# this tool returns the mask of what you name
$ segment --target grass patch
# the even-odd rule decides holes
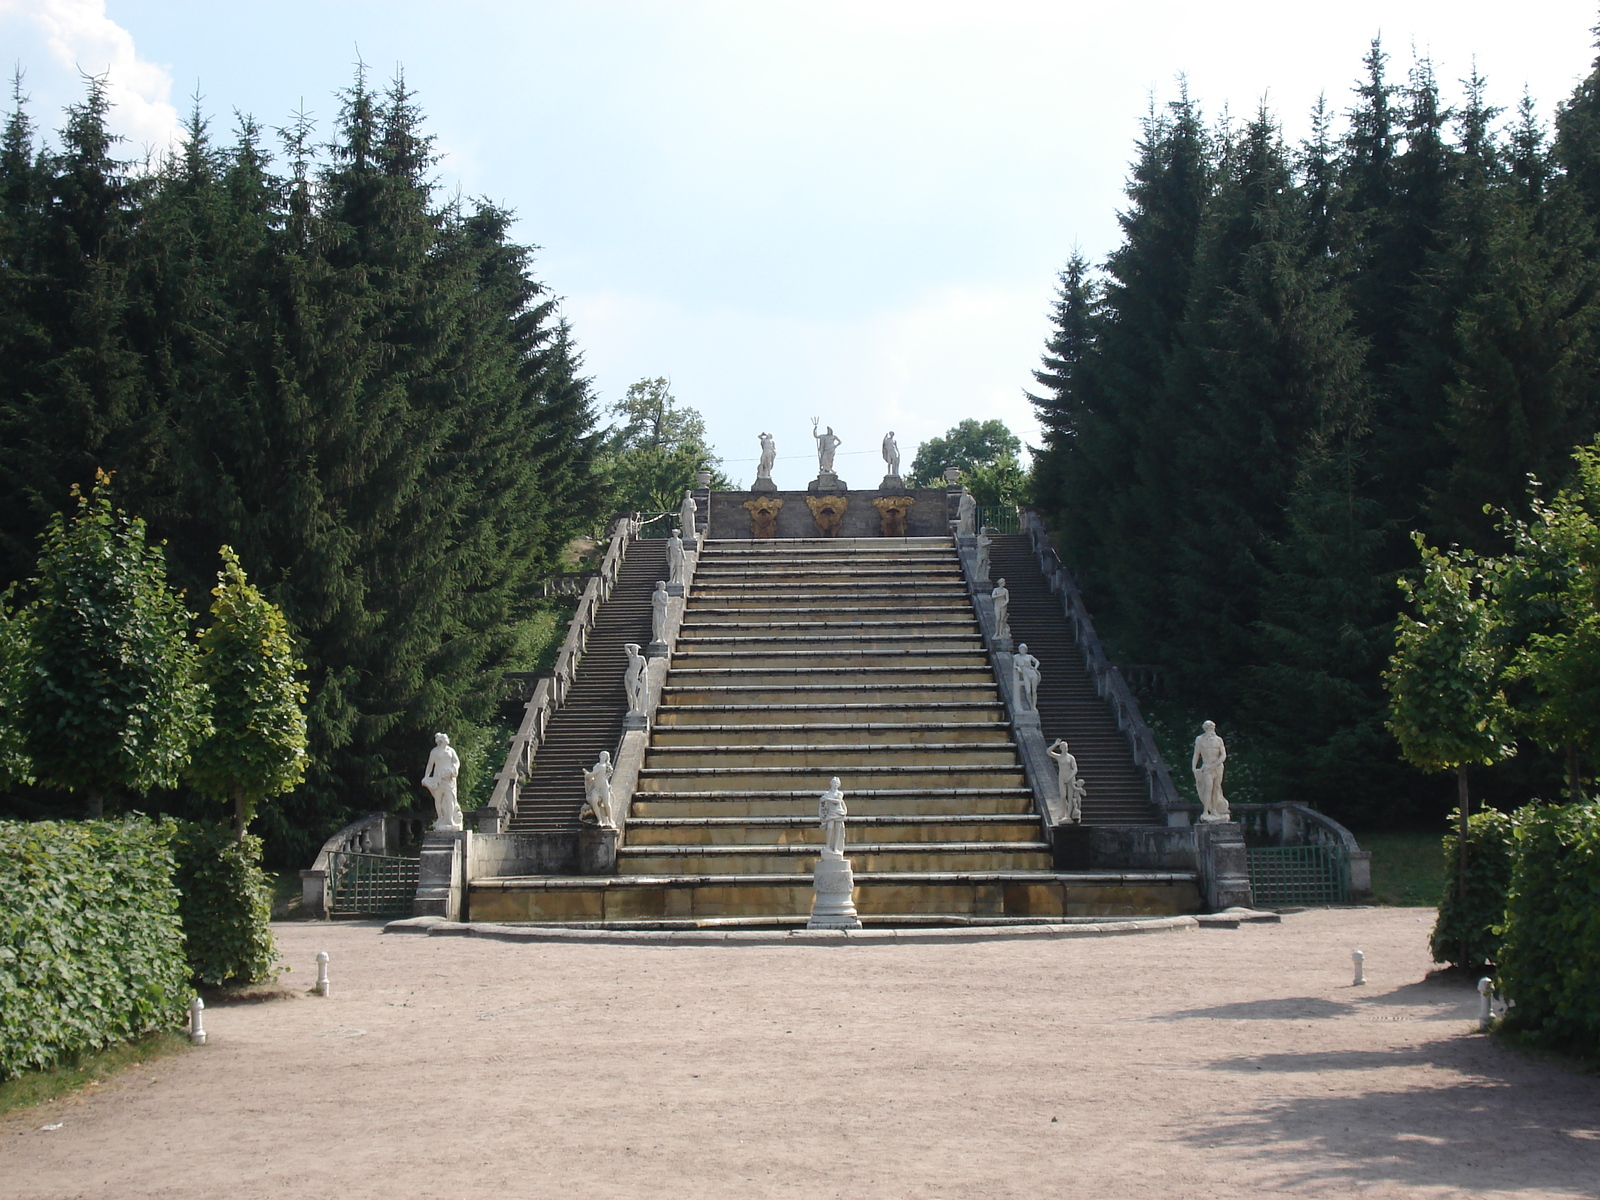
[[[1390,906],[1436,906],[1441,897],[1446,875],[1440,834],[1408,831],[1359,834],[1357,840],[1362,849],[1372,851],[1371,870],[1374,904]]]
[[[28,1072],[0,1082],[0,1114],[35,1106],[61,1097],[86,1086],[97,1083],[129,1067],[161,1058],[189,1048],[187,1035],[176,1032],[159,1032],[97,1051],[81,1053],[54,1067]]]

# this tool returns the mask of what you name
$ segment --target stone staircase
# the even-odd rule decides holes
[[[1183,912],[1198,907],[1194,875],[1180,872],[1062,872],[1054,867],[950,538],[705,541],[612,876],[474,879],[470,896],[471,919],[548,922],[804,924],[811,902],[811,873],[822,839],[815,806],[831,775],[840,776],[849,807],[848,845],[862,920],[902,923]],[[1107,819],[1121,819],[1121,807],[1106,807]]]

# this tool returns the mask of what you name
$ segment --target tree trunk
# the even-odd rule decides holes
[[[91,791],[86,794],[86,819],[93,820],[103,819],[104,814],[104,794],[97,791]]]
[[[234,802],[234,829],[236,840],[242,842],[245,835],[247,822],[245,796],[242,788],[235,791]]]
[[[1459,825],[1458,838],[1458,907],[1463,921],[1466,914],[1466,896],[1469,824],[1469,798],[1467,768],[1464,764],[1457,768]],[[1467,939],[1463,937],[1460,950],[1460,962],[1463,967],[1468,966],[1469,947]]]

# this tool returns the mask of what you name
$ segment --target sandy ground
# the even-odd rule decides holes
[[[0,1119],[0,1193],[7,1197],[907,1197],[1249,1197],[1267,1194],[1401,1196],[1594,1196],[1600,1193],[1600,1080],[1519,1055],[1473,1033],[1477,996],[1465,984],[1425,982],[1427,910],[1369,909],[1299,913],[1276,925],[1089,940],[997,940],[982,944],[681,947],[510,944],[476,939],[381,934],[376,926],[285,924],[276,931],[295,983],[310,984],[317,950],[330,951],[335,996],[209,1010],[211,1044],[134,1070],[73,1099]],[[1369,986],[1350,986],[1350,949],[1365,950]]]

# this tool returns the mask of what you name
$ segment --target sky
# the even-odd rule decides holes
[[[1536,0],[1511,12],[1504,0],[1346,0],[1338,6],[1219,0],[1209,4],[1056,0],[331,0],[0,0],[0,51],[20,68],[35,123],[48,132],[82,91],[81,73],[106,74],[130,156],[163,150],[196,98],[221,134],[242,111],[275,128],[303,109],[327,131],[359,61],[381,82],[402,70],[437,140],[439,186],[515,209],[519,240],[539,246],[537,273],[562,300],[603,405],[642,377],[667,376],[678,400],[699,410],[729,475],[748,486],[763,429],[778,439],[777,485],[801,488],[816,473],[809,419],[817,417],[843,439],[835,467],[853,487],[877,485],[882,434],[895,430],[908,467],[917,444],[968,417],[1002,419],[1029,442],[1038,438],[1026,392],[1046,338],[1056,275],[1074,249],[1097,261],[1117,244],[1116,215],[1141,118],[1186,85],[1208,115],[1250,115],[1264,102],[1297,138],[1319,93],[1342,112],[1371,38],[1381,35],[1399,81],[1417,53],[1430,54],[1448,93],[1476,64],[1495,103],[1510,109],[1527,88],[1547,120],[1591,66],[1596,0]]]

